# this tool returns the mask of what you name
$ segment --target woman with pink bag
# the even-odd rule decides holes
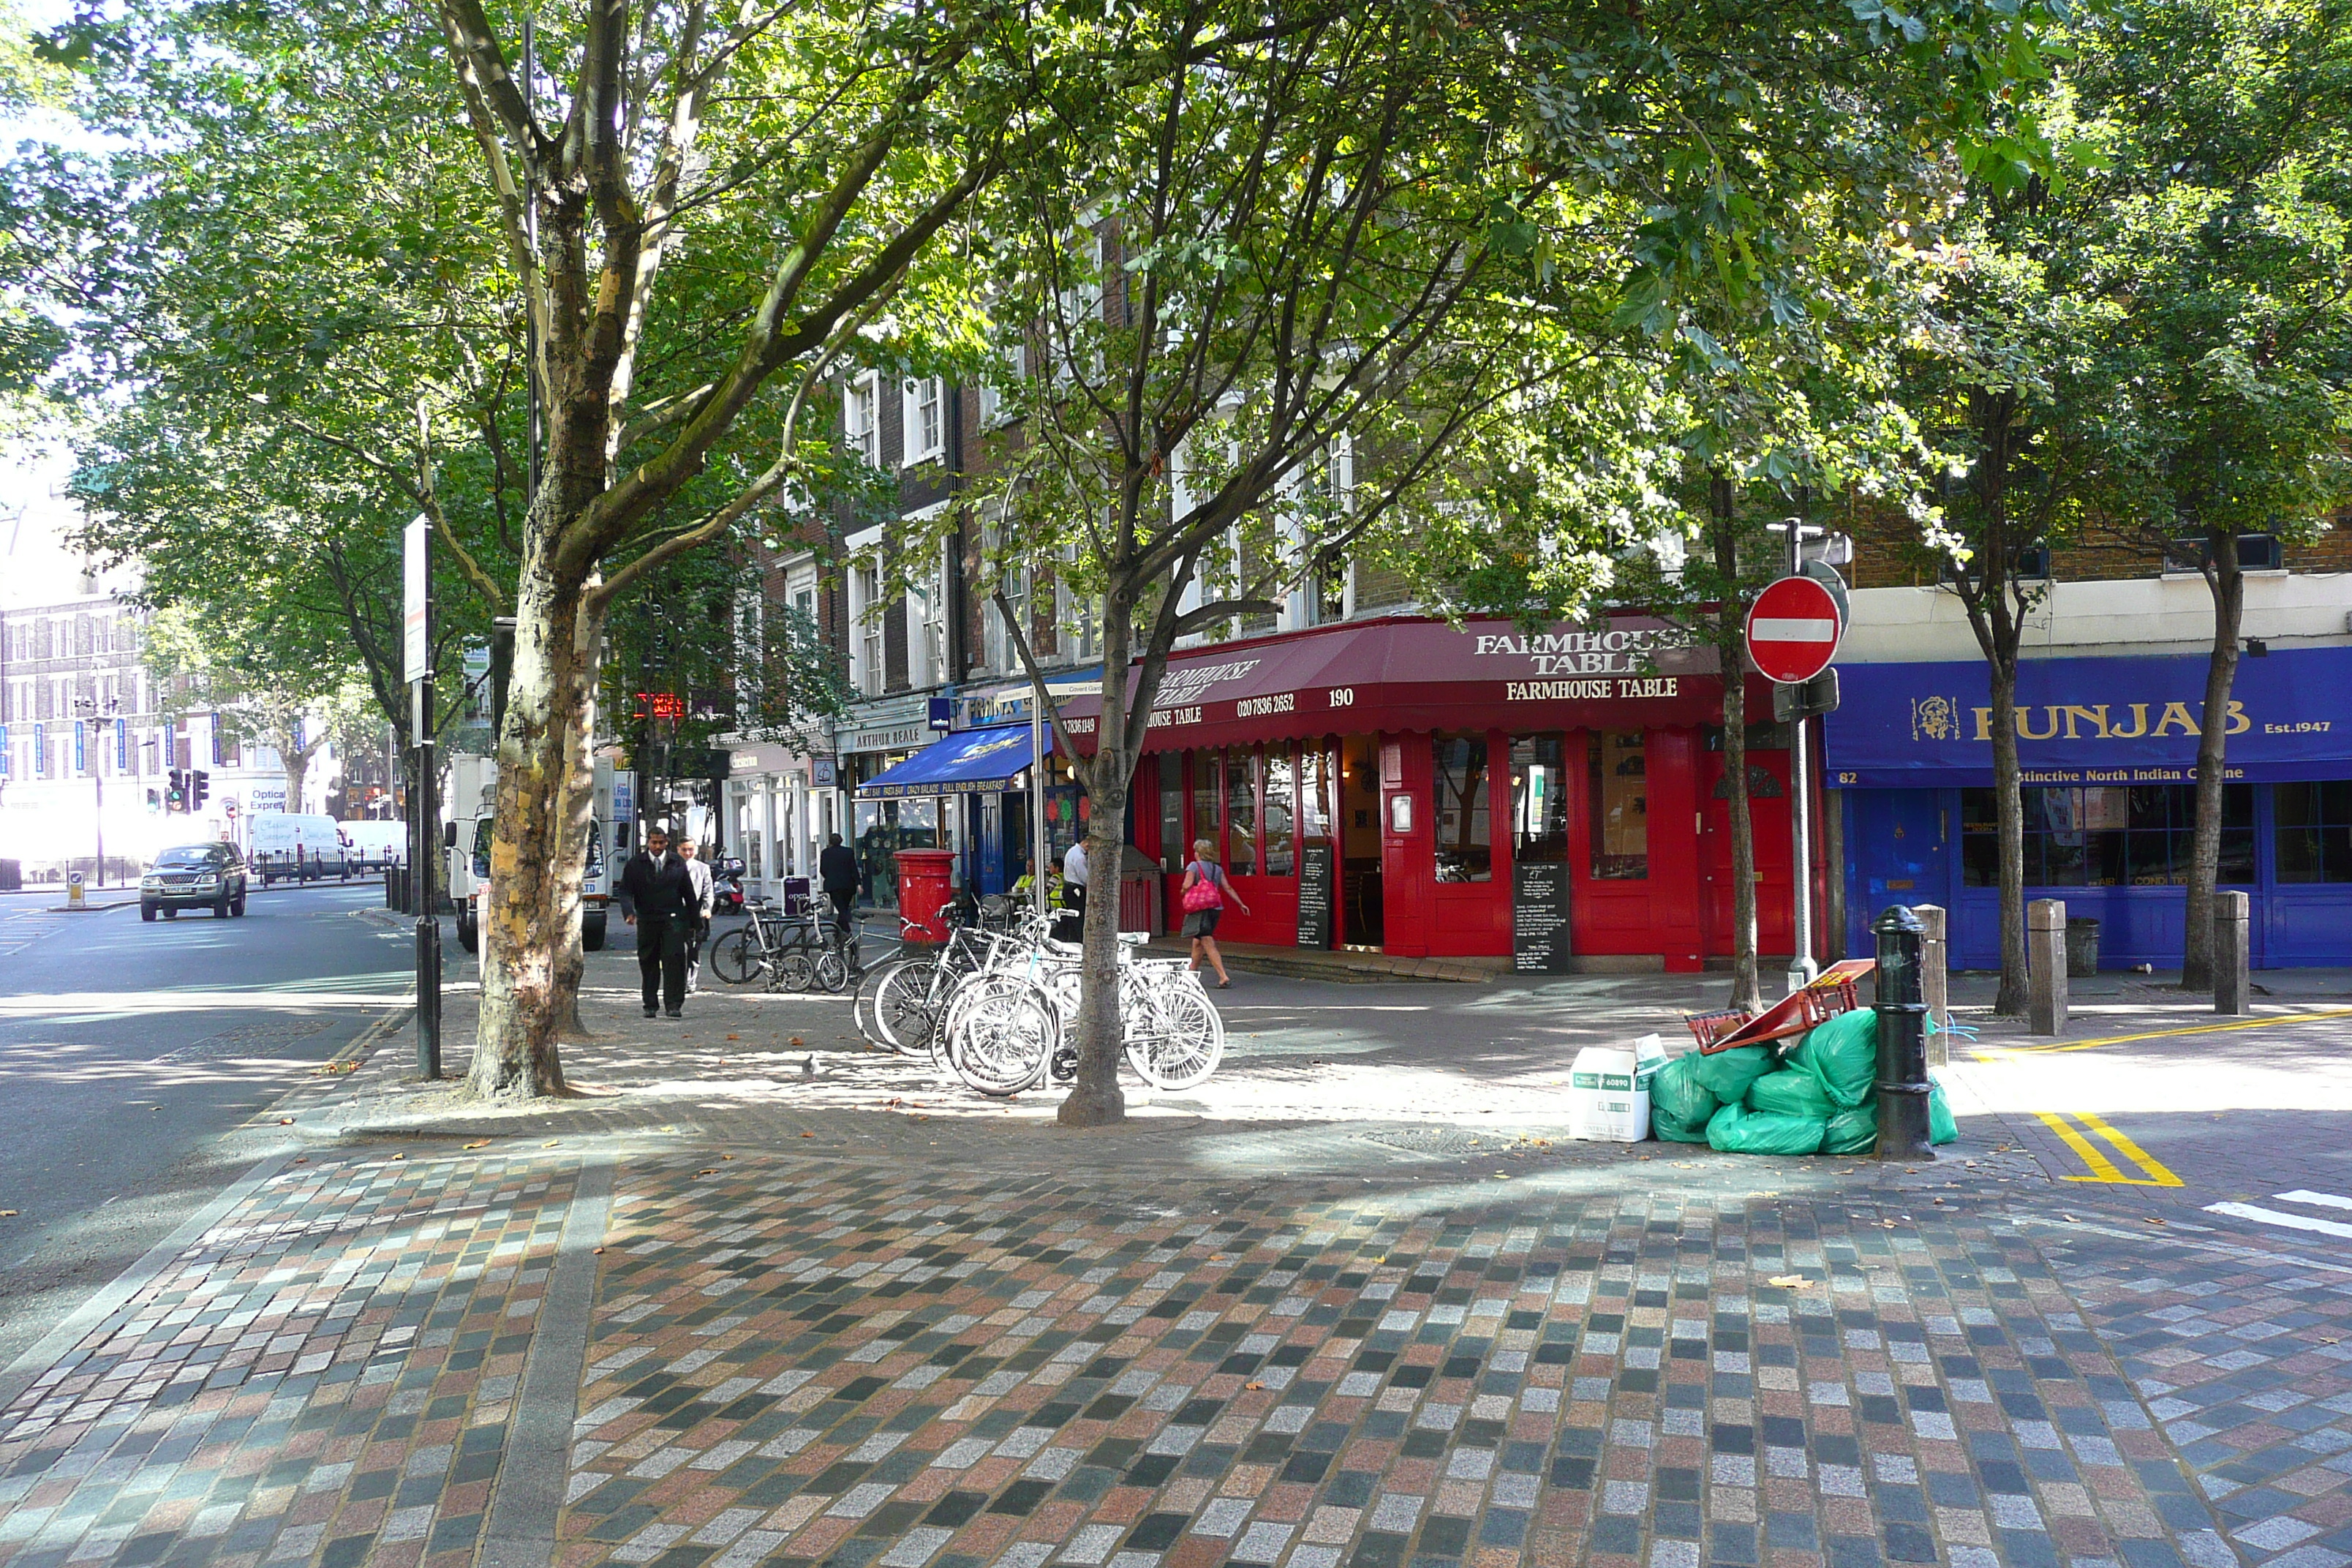
[[[1193,843],[1193,858],[1186,867],[1179,898],[1186,914],[1181,930],[1192,942],[1190,968],[1197,973],[1204,957],[1218,976],[1218,988],[1230,988],[1231,984],[1213,937],[1227,896],[1246,913],[1252,912],[1231,883],[1221,865],[1210,858],[1214,847],[1212,841],[1203,837]]]

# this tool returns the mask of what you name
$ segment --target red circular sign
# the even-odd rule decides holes
[[[1843,630],[1835,599],[1821,582],[1806,576],[1787,576],[1771,583],[1759,595],[1746,617],[1746,641],[1749,655],[1759,670],[1775,682],[1796,683],[1811,679],[1829,666]]]

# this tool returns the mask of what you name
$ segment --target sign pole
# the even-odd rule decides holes
[[[435,702],[430,639],[429,521],[421,515],[409,523],[404,541],[404,660],[412,695],[412,718],[417,772],[414,795],[416,853],[412,866],[411,889],[415,903],[417,1060],[419,1077],[430,1080],[441,1079],[441,941],[436,871],[441,849],[437,802],[437,763],[433,723]]]

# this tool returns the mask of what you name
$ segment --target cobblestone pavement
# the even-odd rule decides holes
[[[62,1563],[469,1564],[499,1459],[519,1373],[577,1165],[520,1155],[426,1159],[377,1152],[288,1164],[102,1323],[0,1415],[0,1561],[15,1567]]]

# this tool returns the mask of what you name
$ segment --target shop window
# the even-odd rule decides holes
[[[1301,753],[1298,781],[1298,834],[1302,846],[1330,842],[1335,836],[1331,818],[1334,781],[1337,758],[1318,745],[1309,743]]]
[[[1228,752],[1223,762],[1228,833],[1226,868],[1231,875],[1256,875],[1258,861],[1256,837],[1257,816],[1257,757],[1252,752]]]
[[[1297,793],[1295,765],[1287,745],[1270,748],[1265,757],[1264,826],[1265,875],[1287,877],[1297,875],[1294,836]]]
[[[1562,863],[1568,858],[1568,805],[1564,737],[1558,734],[1515,737],[1511,746],[1511,774],[1513,796],[1513,861]]]
[[[2195,818],[2195,790],[2193,785],[2030,787],[2021,790],[2024,883],[2032,887],[2140,886],[2184,885],[2189,878]],[[1994,789],[1962,790],[1962,879],[1967,886],[1999,886],[1999,846]],[[2252,785],[2225,784],[2219,874],[2221,884],[2252,884],[2254,880]]]
[[[2280,883],[2352,882],[2352,779],[2273,785],[2277,874]]]
[[[1441,882],[1484,882],[1492,879],[1491,826],[1489,816],[1486,743],[1482,740],[1440,737],[1433,739],[1436,879]]]
[[[1189,847],[1184,838],[1181,762],[1181,753],[1170,752],[1160,755],[1157,761],[1158,773],[1161,870],[1171,874],[1180,873],[1189,857]]]
[[[1197,750],[1190,753],[1192,795],[1192,837],[1216,846],[1222,842],[1223,814],[1219,781],[1218,753]],[[1188,860],[1192,851],[1188,844],[1185,851]]]
[[[1646,759],[1645,731],[1611,730],[1593,732],[1588,745],[1591,863],[1591,876],[1598,879],[1645,879],[1647,876]]]

